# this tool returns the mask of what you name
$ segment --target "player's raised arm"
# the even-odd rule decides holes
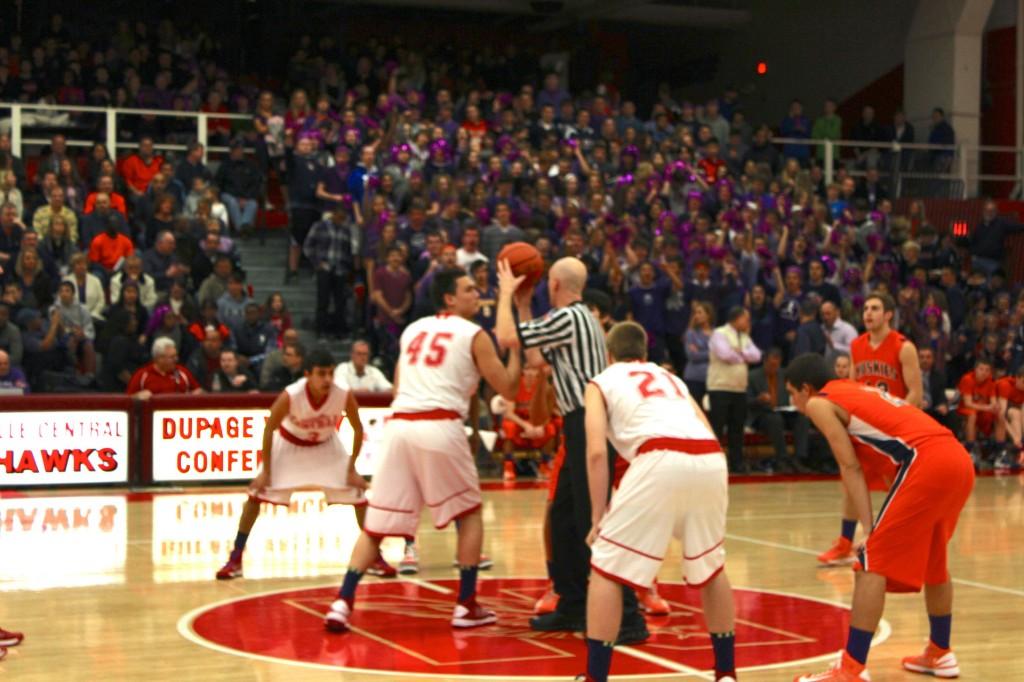
[[[485,333],[481,332],[474,337],[472,345],[473,357],[481,376],[498,393],[507,400],[514,402],[518,387],[521,370],[520,353],[518,347],[518,338],[509,352],[509,359],[507,365],[503,365],[489,336]]]
[[[607,413],[604,399],[599,388],[592,383],[587,385],[584,395],[587,466],[588,481],[592,515],[592,524],[588,544],[594,541],[601,519],[605,516],[609,494],[609,479],[607,441]]]
[[[525,276],[517,276],[513,274],[507,260],[502,260],[497,263],[497,275],[499,290],[494,332],[500,348],[508,348],[518,344],[518,334],[513,309],[516,302],[516,292],[520,284],[525,280]]]
[[[899,360],[901,364],[903,380],[907,388],[905,401],[921,409],[923,402],[923,383],[917,350],[911,342],[905,341],[901,346],[899,353]]]
[[[840,468],[840,474],[847,494],[858,519],[867,533],[871,531],[873,523],[870,496],[861,466],[855,452],[846,427],[840,419],[833,404],[822,398],[812,398],[807,402],[806,414],[826,439]]]
[[[282,391],[271,406],[271,411],[264,429],[262,448],[263,468],[261,475],[266,479],[264,484],[269,485],[271,478],[271,455],[273,439],[273,435],[289,412],[290,408],[290,398],[287,391]]]

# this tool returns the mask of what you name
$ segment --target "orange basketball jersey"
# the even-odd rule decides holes
[[[926,458],[941,456],[946,449],[940,446],[944,443],[957,443],[952,433],[921,410],[878,389],[847,380],[833,380],[824,386],[818,395],[843,408],[850,416],[848,428],[856,453],[867,478],[879,475],[892,481],[900,467],[907,466],[924,452]]]
[[[853,367],[853,377],[857,382],[876,387],[898,398],[905,398],[908,390],[904,380],[899,354],[901,348],[906,338],[897,331],[891,331],[877,348],[872,348],[869,334],[865,333],[856,338],[851,345],[851,356]]]

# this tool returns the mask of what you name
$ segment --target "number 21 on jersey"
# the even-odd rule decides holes
[[[682,400],[687,397],[677,384],[679,380],[664,371],[653,372],[645,370],[629,371],[628,376],[638,380],[637,388],[642,398],[660,398],[667,397],[666,389]]]
[[[419,362],[422,354],[423,365],[430,367],[436,367],[443,364],[450,343],[453,338],[453,334],[449,332],[437,332],[432,335],[425,331],[416,335],[409,344],[406,350],[406,354],[410,365],[415,365]],[[427,352],[423,355],[425,345]],[[427,336],[431,337],[428,344]]]

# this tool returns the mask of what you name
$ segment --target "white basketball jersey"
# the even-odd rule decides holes
[[[464,420],[467,415],[470,397],[477,391],[480,375],[473,358],[472,345],[474,338],[483,330],[476,323],[445,313],[438,315],[422,318],[407,327],[401,337],[397,376],[398,389],[391,405],[394,412],[413,413],[441,409],[457,412]]]
[[[290,398],[290,411],[282,421],[281,428],[296,438],[311,443],[321,443],[332,437],[344,416],[349,390],[347,386],[340,385],[336,382],[331,384],[328,394],[322,402],[315,404],[308,388],[306,378],[302,378],[285,388]]]
[[[648,440],[656,438],[673,438],[687,440],[714,440],[715,436],[696,413],[689,399],[688,389],[682,380],[655,364],[647,362],[619,362],[612,365],[591,380],[602,392],[608,413],[609,429],[608,438],[620,455],[628,461],[632,461],[641,445]]]

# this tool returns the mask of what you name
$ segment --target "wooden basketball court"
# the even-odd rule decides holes
[[[485,551],[496,561],[493,570],[482,574],[481,593],[499,612],[501,630],[457,637],[447,625],[455,531],[436,531],[425,522],[420,536],[421,572],[411,580],[365,579],[355,617],[359,631],[340,636],[326,635],[319,626],[320,605],[329,602],[357,534],[348,508],[323,509],[318,495],[298,496],[293,508],[266,509],[249,540],[244,579],[219,583],[212,578],[229,550],[244,497],[240,489],[207,489],[149,494],[79,492],[69,495],[3,493],[0,501],[0,626],[25,632],[27,640],[0,663],[0,679],[24,681],[77,680],[275,680],[571,679],[571,675],[548,676],[549,664],[568,670],[583,658],[583,643],[572,636],[537,640],[509,623],[524,623],[541,582],[497,578],[544,578],[544,561],[540,538],[545,491],[528,486],[508,490],[494,483],[485,494]],[[838,529],[839,489],[838,481],[746,482],[731,486],[727,569],[734,586],[745,588],[740,616],[751,634],[747,649],[739,631],[737,659],[742,680],[782,681],[826,665],[821,662],[790,663],[794,658],[812,658],[846,635],[839,610],[824,601],[848,606],[854,579],[849,569],[816,569],[815,555],[832,541]],[[950,562],[956,585],[953,643],[966,680],[1024,680],[1021,615],[1024,611],[1024,475],[979,478],[953,542]],[[642,679],[709,679],[698,663],[703,640],[690,590],[670,584],[677,581],[679,549],[674,546],[660,575],[677,619],[660,625],[658,640],[615,655],[614,676],[627,667],[644,670]],[[873,649],[868,665],[874,681],[915,679],[898,667],[900,658],[923,647],[928,625],[919,594],[889,597],[885,614],[888,636]],[[402,553],[401,541],[386,542],[385,557],[396,564]],[[405,673],[388,667],[406,660]],[[470,666],[458,657],[478,656]]]

